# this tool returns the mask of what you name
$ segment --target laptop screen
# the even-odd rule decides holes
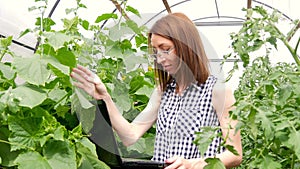
[[[111,124],[105,103],[102,101],[98,101],[95,103],[94,101],[96,113],[95,114],[95,118],[93,122],[93,126],[89,132],[89,139],[96,145],[96,149],[98,156],[99,160],[100,160],[111,166],[120,166],[122,162],[116,140],[115,139],[114,133],[112,129]]]
[[[84,122],[89,126],[85,132],[89,135],[89,139],[95,144],[97,153],[99,160],[103,161],[108,165],[113,168],[126,168],[135,169],[133,168],[157,169],[164,168],[166,164],[149,160],[137,159],[128,159],[122,158],[116,141],[115,134],[113,131],[108,113],[105,102],[100,100],[101,101],[96,101],[90,102],[94,105],[92,108],[88,109],[96,114],[88,119],[91,119],[90,123]]]

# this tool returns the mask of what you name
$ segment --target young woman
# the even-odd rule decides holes
[[[198,30],[190,19],[182,13],[172,13],[159,19],[152,27],[149,32],[149,47],[154,63],[157,86],[150,98],[149,102],[146,108],[130,123],[120,114],[105,86],[97,76],[86,68],[80,65],[72,70],[71,77],[78,81],[73,84],[84,90],[96,99],[102,99],[107,105],[113,128],[119,135],[124,145],[128,146],[134,143],[156,122],[156,134],[154,154],[152,160],[169,163],[167,169],[176,168],[203,168],[206,164],[204,160],[208,157],[217,156],[224,164],[228,168],[238,166],[242,160],[242,149],[241,140],[239,132],[235,132],[236,121],[229,119],[229,113],[235,100],[232,91],[226,88],[209,72],[208,61]],[[195,136],[195,132],[199,132],[203,126],[220,126],[223,135],[228,137],[226,144],[232,145],[240,155],[235,155],[229,151],[223,148],[219,148],[222,138],[215,137],[202,158],[198,148],[193,142]]]

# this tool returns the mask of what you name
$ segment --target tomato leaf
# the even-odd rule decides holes
[[[226,169],[224,165],[220,160],[221,159],[215,158],[208,158],[204,160],[208,163],[204,168],[205,169]]]

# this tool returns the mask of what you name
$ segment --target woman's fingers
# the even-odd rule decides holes
[[[96,84],[100,84],[101,82],[100,78],[94,73],[88,69],[80,65],[78,65],[75,69],[74,67],[72,73],[74,73],[82,77],[82,78],[79,77],[75,75],[73,75],[75,79],[83,83],[84,82],[83,79],[84,79],[89,82]]]
[[[166,160],[166,163],[171,164],[167,167],[165,168],[167,169],[179,169],[177,168],[182,167],[183,163],[182,158],[177,156],[173,156],[175,157],[172,157]]]

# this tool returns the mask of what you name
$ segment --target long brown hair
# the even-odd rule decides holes
[[[196,27],[193,23],[185,14],[181,13],[172,13],[157,20],[150,30],[148,36],[148,44],[151,49],[151,38],[152,34],[156,34],[168,39],[172,41],[174,45],[177,55],[180,59],[180,63],[179,68],[175,76],[176,82],[181,84],[185,88],[193,82],[198,82],[196,83],[201,84],[205,82],[210,74],[208,66],[208,59],[205,52],[199,33]],[[154,65],[156,81],[162,90],[165,90],[167,85],[172,77],[167,72],[163,71],[162,66],[155,61]]]

